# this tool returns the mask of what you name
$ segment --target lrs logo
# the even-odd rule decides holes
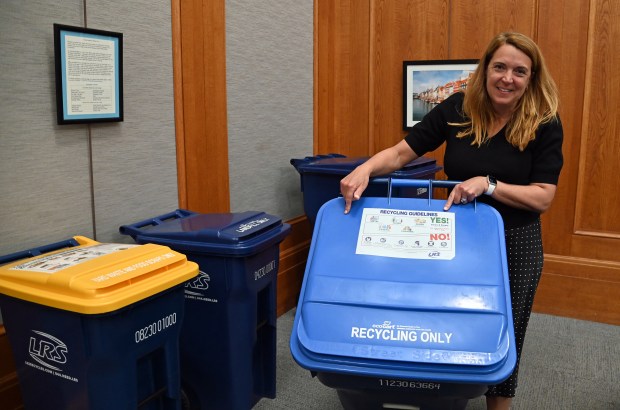
[[[200,290],[205,290],[209,288],[209,286],[210,276],[206,273],[202,271],[200,271],[198,276],[194,279],[186,283],[186,287],[188,288]]]
[[[38,336],[31,336],[29,343],[29,355],[35,360],[46,367],[54,370],[61,371],[61,369],[52,365],[51,363],[58,364],[62,364],[66,363],[68,350],[67,346],[60,340],[53,336],[43,332],[33,330],[32,332]]]

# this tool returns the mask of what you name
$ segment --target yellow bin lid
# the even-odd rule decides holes
[[[102,243],[80,236],[73,237],[80,245],[68,249],[52,252],[0,266],[0,293],[13,297],[47,306],[85,314],[97,314],[110,312],[142,300],[184,282],[198,274],[198,264],[187,260],[185,255],[174,251],[166,246],[152,244],[140,245]]]

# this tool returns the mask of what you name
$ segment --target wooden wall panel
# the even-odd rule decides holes
[[[370,93],[369,117],[371,121],[369,129],[369,155],[390,147],[402,139],[405,134],[403,130],[402,69],[403,60],[447,59],[448,43],[448,7],[447,0],[410,0],[397,2],[382,0],[372,0],[370,12],[371,17],[370,44],[370,69],[369,73]]]
[[[353,6],[349,1],[314,0],[319,12],[315,23],[317,32],[328,37],[316,42],[315,55],[319,69],[315,79],[316,94],[315,109],[319,119],[315,132],[315,147],[348,147],[348,143],[361,145],[359,150],[344,150],[345,155],[366,149],[368,156],[402,139],[402,60],[479,58],[491,37],[500,31],[515,30],[530,36],[540,45],[560,92],[560,110],[565,132],[564,154],[565,162],[554,204],[543,216],[543,238],[546,262],[535,306],[536,311],[619,324],[620,307],[612,298],[620,292],[620,196],[618,185],[620,146],[617,142],[619,111],[614,103],[620,96],[620,81],[612,74],[620,51],[618,18],[620,13],[620,0],[482,0],[476,3],[447,0],[443,2],[370,0]],[[353,98],[346,83],[362,84],[366,81],[368,85],[368,126],[365,135],[363,127],[355,129],[333,125],[351,122],[352,113],[339,111],[332,107],[353,107]],[[320,72],[326,57],[342,58],[341,53],[347,56],[355,55],[358,65],[367,52],[368,78],[342,76],[342,66],[326,67],[340,72]],[[343,33],[351,34],[350,29],[333,27],[341,21],[352,21],[355,16],[343,17],[342,12],[361,9],[369,5],[368,32],[359,26],[356,31],[368,37],[369,45],[359,39],[355,41]],[[360,49],[343,50],[334,55],[334,43]],[[430,155],[443,163],[443,153],[441,149]]]
[[[586,79],[584,123],[581,144],[575,225],[576,230],[586,235],[605,236],[616,242],[620,239],[620,190],[617,189],[620,172],[620,144],[617,139],[620,132],[620,117],[618,111],[608,109],[615,106],[620,98],[620,82],[616,68],[620,62],[620,26],[616,23],[620,17],[620,3],[616,1],[594,1],[591,13],[589,36],[589,49]],[[607,257],[620,261],[620,253],[616,251]]]
[[[0,408],[4,410],[12,410],[23,409],[22,399],[12,354],[4,326],[0,325]]]
[[[620,325],[620,282],[620,264],[606,261],[546,254],[544,272],[536,294],[534,309],[537,312]]]
[[[564,125],[565,139],[563,147],[565,162],[553,207],[543,217],[544,248],[546,256],[544,270],[534,308],[538,311],[616,324],[620,324],[620,305],[616,295],[620,294],[620,231],[618,221],[620,209],[616,190],[609,187],[618,186],[616,174],[620,171],[616,159],[620,153],[615,122],[619,113],[612,102],[618,97],[617,77],[605,68],[617,62],[620,44],[615,38],[618,32],[613,23],[618,17],[618,1],[606,2],[594,2],[586,0],[542,1],[539,11],[538,41],[560,90],[561,102],[560,111]]]
[[[353,0],[331,1],[315,0],[315,17],[316,21],[315,40],[315,132],[314,154],[339,153],[349,156],[361,156],[368,155],[369,91],[368,85],[369,19],[369,0]]]
[[[171,16],[173,64],[173,83],[175,107],[175,127],[176,145],[177,167],[177,180],[179,204],[180,208],[187,208],[187,189],[186,176],[185,133],[184,113],[183,98],[183,70],[181,24],[182,26],[181,5],[181,0],[171,0]]]
[[[571,246],[574,230],[572,222],[575,214],[575,203],[579,164],[582,117],[584,106],[583,99],[586,67],[587,37],[589,13],[589,0],[560,0],[558,1],[542,1],[539,10],[538,43],[545,56],[546,62],[559,89],[560,97],[560,113],[564,130],[564,141],[563,146],[564,164],[552,208],[542,217],[543,225],[544,249],[546,253],[558,255],[571,255]],[[571,66],[570,70],[564,69]]]
[[[312,229],[308,220],[305,216],[303,216],[287,221],[291,226],[291,234],[280,244],[280,263],[278,272],[277,287],[277,315],[279,316],[297,305],[298,300],[303,278],[310,245],[310,240],[312,233]]]
[[[539,1],[533,0],[526,0],[522,1],[516,0],[479,0],[474,3],[470,2],[450,1],[450,57],[454,59],[479,58],[485,50],[492,37],[503,31],[517,31],[534,38],[536,34],[536,7]]]
[[[174,75],[177,122],[177,147],[179,154],[179,202],[181,206],[200,213],[229,212],[228,144],[227,133],[225,43],[225,0],[172,0],[173,17]]]

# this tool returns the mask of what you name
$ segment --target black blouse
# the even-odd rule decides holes
[[[480,147],[471,144],[473,137],[455,138],[461,128],[448,125],[448,123],[462,123],[465,119],[462,113],[464,93],[456,93],[434,108],[418,123],[404,139],[418,156],[436,149],[445,141],[446,145],[444,160],[444,170],[449,179],[462,181],[477,176],[493,175],[501,182],[519,185],[527,185],[531,183],[542,183],[557,184],[563,161],[562,151],[563,131],[560,119],[543,124],[537,129],[535,139],[528,144],[523,152],[506,141],[505,128]],[[501,203],[486,195],[482,195],[477,199],[496,208],[501,215],[506,229],[528,225],[538,219],[539,213],[514,208]]]

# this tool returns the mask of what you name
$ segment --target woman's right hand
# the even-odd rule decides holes
[[[370,177],[387,174],[401,168],[409,162],[418,157],[405,140],[401,140],[399,143],[376,154],[367,161],[356,168],[340,182],[340,191],[345,201],[345,208],[344,213],[348,214],[351,208],[352,202],[360,199],[369,182]]]
[[[340,181],[340,191],[345,201],[345,206],[344,213],[348,214],[351,208],[352,202],[360,199],[369,182],[370,173],[363,164],[354,169],[353,171]]]

